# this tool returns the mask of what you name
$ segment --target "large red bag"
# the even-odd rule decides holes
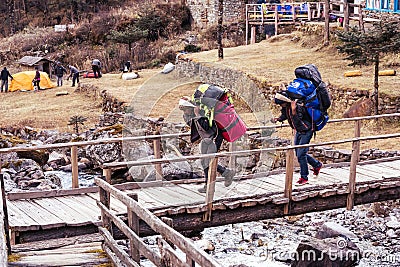
[[[225,140],[229,142],[234,142],[245,134],[247,130],[247,126],[245,124],[236,112],[234,108],[234,105],[230,103],[228,99],[222,101],[218,101],[215,107],[214,112],[214,119],[218,127],[218,129],[222,131],[222,134]]]

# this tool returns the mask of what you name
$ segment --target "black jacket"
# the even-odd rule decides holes
[[[277,120],[281,122],[285,120],[288,120],[289,125],[294,129],[299,132],[304,132],[308,131],[312,129],[312,124],[311,119],[308,113],[306,108],[304,106],[297,104],[296,107],[296,114],[293,114],[292,110],[290,106],[282,107],[281,112],[281,116]]]
[[[12,80],[13,78],[7,69],[3,69],[1,72],[0,77],[1,75],[1,80],[8,80],[8,78],[9,76]]]
[[[66,74],[67,74],[67,70],[62,66],[57,66],[55,70],[55,73],[57,77],[63,77],[64,72]]]

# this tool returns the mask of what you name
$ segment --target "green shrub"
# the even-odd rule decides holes
[[[184,51],[187,52],[192,53],[201,51],[201,47],[191,44],[189,44],[185,46]]]

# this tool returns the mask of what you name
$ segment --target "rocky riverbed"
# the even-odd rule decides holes
[[[321,230],[324,223],[334,223],[344,227],[351,232],[349,239],[345,238],[337,239],[337,250],[346,245],[350,246],[352,241],[359,249],[361,257],[357,266],[369,267],[384,266],[400,266],[400,200],[357,206],[351,211],[339,209],[321,212],[257,222],[230,225],[205,229],[202,233],[202,239],[210,241],[214,248],[210,253],[224,266],[236,267],[289,266],[296,256],[296,249],[300,243],[316,236],[317,232]]]
[[[192,238],[199,248],[203,249],[215,258],[223,267],[270,267],[293,266],[327,266],[326,264],[314,265],[296,265],[294,260],[303,256],[297,250],[299,244],[310,243],[317,236],[322,239],[327,236],[338,235],[333,245],[323,253],[330,253],[329,257],[334,260],[341,255],[344,255],[341,264],[336,266],[347,266],[345,260],[347,256],[352,257],[351,253],[342,253],[346,247],[359,250],[359,257],[354,266],[367,267],[379,267],[400,266],[400,200],[356,206],[353,210],[338,209],[262,221],[236,224],[210,228],[203,230],[200,237]],[[143,241],[156,247],[155,237],[148,237]],[[155,265],[144,259],[142,266],[149,267]]]
[[[358,262],[358,266],[400,266],[400,200],[360,206],[351,211],[341,209],[264,221],[230,225],[206,229],[202,232],[202,236],[193,240],[201,247],[207,247],[207,251],[225,266],[247,267],[258,266],[289,266],[296,257],[296,251],[299,245],[312,238],[324,231],[326,223],[333,223],[347,229],[344,234],[335,237],[333,250],[344,245],[359,248],[361,258]],[[6,191],[35,190],[43,190],[55,188],[70,188],[70,151],[61,149],[52,151],[47,154],[23,154],[13,153],[1,155],[3,165],[2,172],[5,177]],[[63,134],[50,131],[38,131],[27,127],[12,131],[1,130],[2,136],[0,146],[4,148],[15,146],[15,142],[23,140],[26,144],[18,144],[22,146],[29,146],[67,142],[77,138],[85,140],[108,138],[113,136],[113,127],[102,131],[94,130],[79,136],[68,134]],[[80,160],[79,165],[81,170],[79,179],[81,186],[92,186],[92,174],[86,174],[85,170],[91,170],[105,162],[119,161],[122,155],[121,148],[117,145],[101,144],[85,148],[80,151],[78,156]],[[169,173],[174,174],[176,170],[182,170],[182,167],[173,168],[166,166],[166,170],[171,169]],[[154,243],[151,238],[147,238],[145,242]],[[144,262],[144,266],[150,266],[148,262]]]

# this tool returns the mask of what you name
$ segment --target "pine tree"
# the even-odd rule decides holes
[[[144,30],[140,28],[133,24],[129,24],[124,28],[120,30],[112,30],[109,35],[108,38],[118,43],[127,44],[130,56],[132,59],[134,56],[132,46],[134,43],[142,39],[146,38],[148,34],[148,30]]]
[[[88,119],[82,116],[75,115],[75,116],[70,117],[68,124],[69,125],[73,125],[74,130],[77,135],[79,134],[79,125],[81,125],[83,126],[85,121]]]
[[[374,93],[373,93],[375,105],[375,115],[378,114],[379,99],[378,95],[379,83],[379,71],[380,59],[387,54],[400,52],[400,21],[389,21],[385,19],[378,22],[374,23],[372,27],[365,32],[361,32],[357,27],[352,27],[349,32],[341,31],[337,31],[336,33],[338,37],[343,43],[337,47],[339,52],[347,55],[346,59],[351,61],[350,66],[374,65]]]

